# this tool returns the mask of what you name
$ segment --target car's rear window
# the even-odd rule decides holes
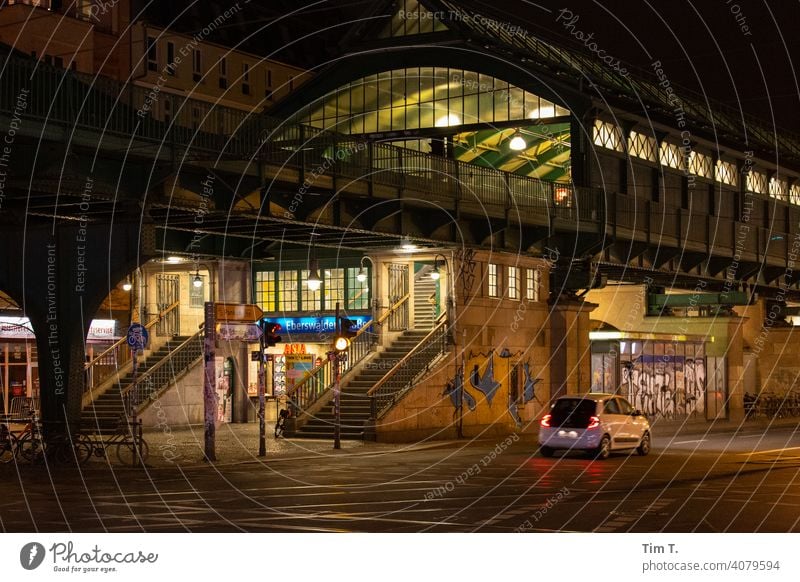
[[[564,398],[557,400],[551,411],[551,426],[565,426],[569,427],[580,428],[588,426],[589,422],[591,416],[595,415],[596,407],[596,402],[591,400],[576,398]]]

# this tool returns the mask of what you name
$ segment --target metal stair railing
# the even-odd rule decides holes
[[[126,343],[127,338],[123,337],[97,355],[90,361],[85,364],[86,381],[84,392],[89,392],[103,383],[125,366],[131,362],[131,355]],[[176,301],[158,314],[155,319],[146,324],[145,328],[149,330],[179,306],[180,302]]]
[[[412,387],[417,379],[429,370],[431,364],[440,356],[447,352],[449,325],[446,314],[442,314],[438,323],[419,343],[377,382],[367,394],[370,398],[371,412],[371,419],[377,419],[384,415],[404,393]]]
[[[308,375],[287,392],[287,400],[292,416],[297,417],[299,413],[307,409],[316,402],[329,390],[333,387],[334,378],[333,361],[327,356],[321,364],[310,371]],[[361,327],[344,352],[346,358],[340,358],[340,375],[343,376],[349,372],[371,352],[375,343],[371,329],[372,321]]]
[[[200,329],[196,334],[185,340],[160,361],[137,378],[135,382],[121,391],[126,411],[130,414],[134,408],[139,412],[143,411],[149,404],[160,396],[161,392],[188,371],[191,366],[202,358],[203,354],[204,330]]]

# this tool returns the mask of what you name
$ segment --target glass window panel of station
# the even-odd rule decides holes
[[[278,301],[279,303],[278,307],[279,311],[294,311],[298,310],[298,274],[294,269],[289,271],[279,271]]]
[[[275,272],[271,271],[258,271],[255,275],[255,285],[254,294],[257,305],[264,311],[271,312],[275,310],[276,293],[275,290]]]
[[[682,170],[684,169],[684,159],[680,147],[674,144],[666,142],[662,142],[659,148],[659,161],[661,165],[671,168]]]
[[[335,268],[331,269],[325,269],[324,274],[324,303],[326,311],[335,309],[337,302],[343,308],[345,307],[344,302],[344,269],[340,268]]]
[[[768,194],[768,182],[767,175],[761,172],[752,170],[747,173],[746,185],[747,191],[759,194]]]
[[[689,171],[691,173],[704,178],[712,178],[713,174],[712,157],[696,151],[691,151],[689,157]]]
[[[308,287],[308,278],[310,274],[308,270],[304,270],[300,272],[301,274],[301,304],[300,309],[303,311],[321,311],[321,290],[313,291]]]
[[[303,120],[317,127],[334,128],[345,132],[352,128],[361,129],[362,122],[353,123],[352,119],[364,114],[363,131],[370,132],[439,127],[450,127],[466,123],[491,123],[497,121],[536,119],[570,114],[567,110],[499,79],[464,70],[439,67],[422,67],[387,71],[355,81],[347,86],[330,94],[323,100],[304,111]],[[436,112],[432,113],[427,108],[410,109],[418,103],[435,103]]]
[[[715,169],[715,180],[723,184],[730,185],[735,187],[738,186],[738,173],[735,163],[722,160],[718,160]]]
[[[786,181],[777,177],[771,177],[769,184],[769,196],[778,200],[785,201],[788,199],[788,185]]]
[[[629,155],[653,162],[656,162],[656,142],[655,138],[646,135],[632,130],[629,135],[628,146]]]
[[[540,298],[540,292],[541,272],[537,269],[528,268],[526,271],[526,298],[530,301],[538,302]]]
[[[594,124],[593,129],[593,143],[598,146],[620,152],[624,152],[624,146],[621,129],[613,123],[607,122],[597,119]]]
[[[347,310],[364,310],[369,309],[369,288],[370,274],[367,270],[368,275],[366,280],[362,282],[358,280],[357,276],[361,268],[347,268]]]
[[[789,191],[789,199],[791,204],[800,205],[800,184],[796,184],[798,183],[792,185]]]

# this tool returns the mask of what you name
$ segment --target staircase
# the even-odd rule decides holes
[[[428,334],[428,330],[423,329],[403,332],[401,336],[386,349],[369,362],[363,369],[350,380],[346,382],[340,396],[341,417],[340,438],[345,439],[362,439],[364,435],[364,428],[371,415],[370,402],[367,392],[382,378]],[[331,439],[334,432],[334,418],[333,401],[331,400],[311,419],[295,431],[292,437]]]
[[[176,336],[145,358],[144,362],[139,362],[137,373],[139,380],[136,392],[137,411],[142,411],[164,390],[187,372],[202,357],[203,349],[202,332],[192,336]],[[128,372],[84,408],[81,414],[81,430],[101,434],[113,434],[117,430],[120,419],[125,413],[125,391],[130,388],[133,382],[132,372]],[[132,390],[127,396],[133,396]]]
[[[420,330],[429,330],[433,328],[436,317],[434,302],[430,301],[432,297],[435,297],[436,287],[436,282],[430,276],[431,268],[427,267],[416,274],[414,285],[414,328]]]

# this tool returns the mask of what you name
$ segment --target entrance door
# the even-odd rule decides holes
[[[390,306],[394,305],[409,294],[409,266],[406,264],[395,264],[393,263],[388,265],[388,293]],[[389,316],[389,331],[402,331],[408,329],[409,313],[409,303],[407,299],[403,305]]]
[[[159,274],[155,276],[156,282],[156,303],[159,313],[165,310],[173,304],[179,301],[180,293],[180,280],[179,275]],[[160,336],[174,336],[179,335],[180,330],[179,309],[178,306],[165,316],[156,326],[156,333]]]

